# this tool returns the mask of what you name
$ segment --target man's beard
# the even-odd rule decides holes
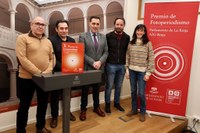
[[[117,28],[115,28],[115,32],[119,34],[123,32],[123,29]]]

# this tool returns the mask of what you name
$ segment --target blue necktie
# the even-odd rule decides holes
[[[97,52],[98,47],[98,43],[96,37],[96,33],[94,33],[93,35],[94,37],[94,41],[95,49]]]

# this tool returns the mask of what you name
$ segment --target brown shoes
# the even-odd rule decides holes
[[[50,122],[50,127],[52,128],[56,128],[57,126],[58,119],[56,118],[52,118]]]
[[[129,111],[126,115],[126,116],[130,117],[134,115],[137,115],[139,113],[136,111],[131,111],[133,110]]]
[[[53,133],[45,127],[41,129],[37,129],[36,133]]]
[[[145,115],[146,114],[140,114],[139,120],[142,122],[144,122],[146,120]]]
[[[130,117],[134,115],[137,115],[139,113],[136,111],[131,111],[133,110],[129,111],[126,115],[126,116]],[[140,113],[139,119],[142,123],[143,122],[146,120],[145,115],[145,113]]]
[[[76,118],[70,111],[70,119],[71,121],[75,121],[76,119]]]
[[[57,126],[58,120],[57,116],[56,118],[51,118],[50,125],[51,128],[56,128]],[[70,111],[70,119],[71,121],[75,121],[76,119],[76,118]]]
[[[80,116],[79,117],[81,121],[85,121],[86,119],[86,110],[81,110]]]
[[[100,109],[100,107],[96,108],[92,111],[94,112],[100,116],[103,117],[105,117],[105,113]]]
[[[92,111],[94,112],[98,115],[102,117],[105,117],[105,113],[98,107],[99,108],[96,108]],[[85,121],[86,119],[86,110],[81,110],[80,115],[79,117],[81,121]]]

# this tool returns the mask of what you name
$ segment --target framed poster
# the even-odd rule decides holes
[[[75,43],[63,42],[62,45],[62,72],[65,73],[82,73],[84,70],[84,45],[81,43]]]

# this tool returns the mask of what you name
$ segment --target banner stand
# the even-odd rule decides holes
[[[152,43],[154,52],[155,62],[155,71],[146,85],[146,106],[147,113],[150,118],[152,114],[159,115],[170,118],[172,122],[175,122],[175,118],[184,119],[186,115],[186,108],[190,77],[190,73],[194,42],[199,8],[199,2],[162,2],[154,3],[146,2],[145,5],[144,23],[147,28],[147,33],[149,38]]]
[[[181,116],[170,114],[162,113],[158,112],[150,111],[147,110],[146,112],[149,118],[150,118],[154,117],[151,115],[154,115],[166,117],[170,118],[171,122],[175,122],[175,119],[182,119],[182,120],[186,118],[187,117]]]

